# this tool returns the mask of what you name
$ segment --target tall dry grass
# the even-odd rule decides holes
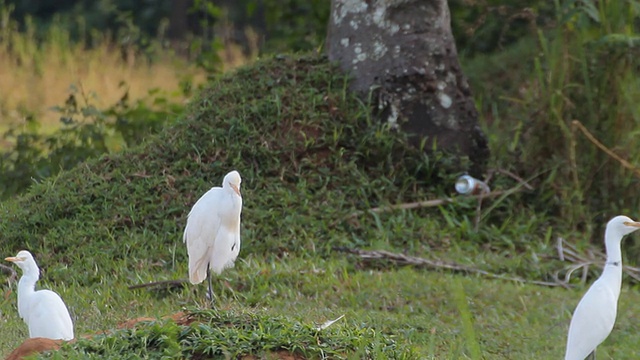
[[[175,101],[188,101],[181,89],[181,84],[189,83],[192,87],[206,82],[207,74],[193,62],[174,54],[172,50],[162,48],[156,43],[149,56],[133,47],[122,47],[107,34],[92,34],[91,47],[82,42],[72,42],[69,32],[54,23],[46,35],[37,36],[34,24],[27,20],[25,29],[20,32],[11,17],[10,9],[0,8],[0,130],[25,121],[29,117],[36,117],[44,127],[56,128],[60,116],[50,108],[63,104],[72,92],[72,87],[79,88],[86,94],[93,94],[93,105],[99,108],[114,105],[127,91],[130,101],[145,97],[151,89],[160,89],[169,93]],[[232,69],[257,57],[257,49],[252,49],[251,55],[247,56],[236,46],[229,44],[218,51],[222,70]]]
[[[131,99],[142,98],[150,89],[157,88],[169,91],[178,91],[182,81],[190,81],[196,84],[204,81],[206,75],[194,65],[169,53],[160,54],[151,61],[144,57],[138,56],[132,51],[122,51],[112,41],[104,40],[90,48],[81,43],[74,44],[69,39],[68,34],[55,29],[42,40],[36,39],[33,31],[20,32],[9,29],[2,29],[0,40],[0,127],[22,121],[28,116],[35,116],[45,125],[57,124],[57,116],[49,108],[63,103],[69,95],[71,86],[82,87],[85,92],[96,94],[95,100],[97,106],[106,106],[119,100],[127,90]]]

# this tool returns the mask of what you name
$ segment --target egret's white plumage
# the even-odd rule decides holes
[[[232,267],[240,249],[240,220],[242,208],[242,199],[240,191],[241,178],[239,173],[235,170],[228,173],[224,178],[221,187],[213,187],[198,200],[189,213],[183,237],[187,247],[189,259],[189,278],[191,283],[196,284],[200,283],[209,277],[209,297],[212,295],[210,270],[219,275],[226,267]]]
[[[618,298],[621,290],[622,268],[621,240],[626,235],[640,229],[640,222],[636,222],[625,216],[616,216],[608,222],[605,232],[605,244],[607,256],[607,260],[602,274],[592,285],[579,302],[572,317],[568,334],[565,360],[583,360],[593,352],[595,352],[596,347],[606,339],[612,330],[616,319]]]
[[[28,324],[30,338],[43,337],[43,338],[69,340],[74,339],[73,323],[66,305],[58,294],[49,290],[43,290],[35,291],[35,285],[39,278],[40,272],[38,267],[31,253],[24,250],[18,253],[15,257],[8,257],[4,260],[15,263],[22,270],[23,274],[18,283],[18,310],[20,317]]]

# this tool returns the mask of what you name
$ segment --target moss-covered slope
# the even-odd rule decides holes
[[[344,230],[341,219],[352,211],[389,202],[409,201],[424,198],[423,185],[430,180],[428,161],[420,151],[407,149],[400,136],[368,121],[368,109],[347,93],[347,79],[320,58],[285,58],[263,61],[212,83],[193,104],[184,119],[140,147],[91,161],[42,184],[38,184],[25,196],[1,205],[0,227],[5,251],[12,253],[25,247],[37,254],[41,262],[76,268],[126,266],[133,268],[136,259],[168,262],[175,255],[183,262],[184,252],[170,252],[181,240],[184,219],[195,200],[211,186],[218,186],[227,170],[238,169],[243,177],[243,253],[277,254],[281,252],[323,251],[331,246],[352,243],[354,233]],[[84,280],[80,274],[78,281],[95,282],[89,275]]]

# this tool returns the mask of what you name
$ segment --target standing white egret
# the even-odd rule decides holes
[[[22,270],[23,274],[18,283],[18,311],[20,316],[28,326],[30,338],[42,337],[52,339],[72,340],[74,336],[73,323],[66,305],[58,294],[49,290],[43,290],[35,291],[35,284],[39,279],[40,271],[31,253],[22,249],[15,257],[8,257],[4,259],[14,263]]]
[[[213,294],[211,282],[211,271],[219,275],[225,268],[233,266],[240,249],[240,220],[242,208],[242,199],[240,191],[241,179],[240,174],[235,170],[228,173],[223,179],[222,187],[213,187],[198,200],[189,213],[183,237],[187,247],[189,259],[189,276],[191,284],[198,284],[208,277],[208,298],[213,302]]]
[[[589,356],[595,357],[596,347],[606,339],[612,330],[616,319],[618,298],[621,290],[622,270],[621,240],[626,235],[640,229],[640,222],[636,222],[625,216],[616,216],[607,223],[605,234],[605,243],[607,258],[602,274],[592,285],[579,302],[574,312],[569,329],[565,356],[565,360],[583,360]]]

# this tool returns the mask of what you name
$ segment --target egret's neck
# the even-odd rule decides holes
[[[605,243],[607,258],[607,264],[617,264],[621,267],[622,263],[621,242],[623,235],[615,233],[605,232]]]
[[[39,278],[39,275],[36,273],[30,272],[24,274],[20,279],[18,285],[18,297],[20,298],[21,295],[26,295],[35,292],[35,285]]]
[[[605,244],[607,256],[607,260],[602,273],[600,279],[605,279],[603,283],[607,285],[611,290],[616,298],[617,299],[620,292],[622,280],[622,265],[621,242],[623,235],[616,233],[605,232]]]

